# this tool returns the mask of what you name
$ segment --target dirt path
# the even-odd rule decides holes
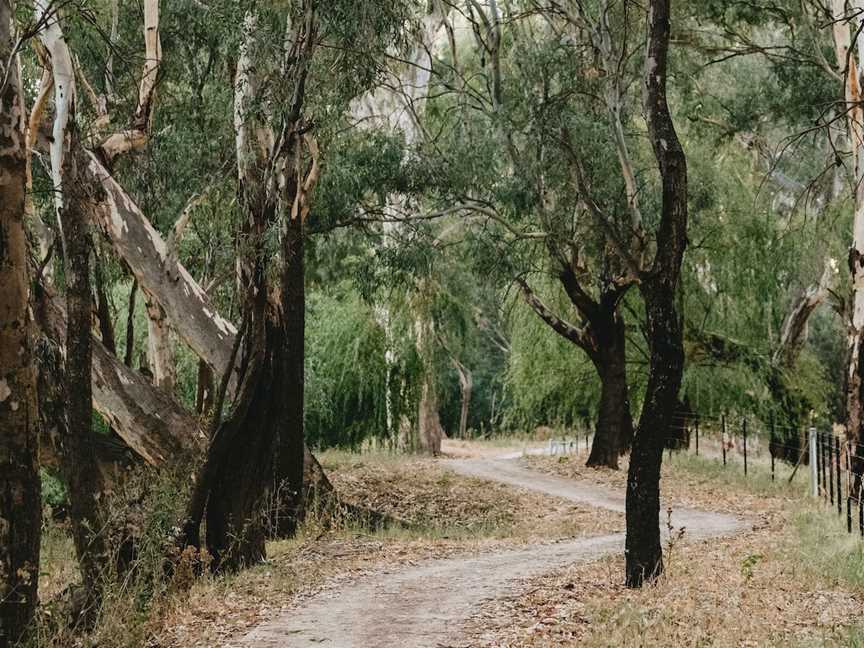
[[[437,648],[459,645],[459,628],[482,601],[511,593],[521,580],[576,562],[594,559],[609,553],[623,550],[624,534],[619,533],[480,555],[427,561],[417,566],[377,573],[339,591],[324,592],[304,602],[301,609],[292,610],[252,631],[230,646],[234,648],[301,648],[311,646],[347,648]],[[543,475],[521,468],[509,459],[469,459],[449,462],[449,467],[461,474],[492,480],[615,511],[624,511],[624,497],[593,484]],[[727,515],[691,510],[673,511],[673,526],[686,528],[688,538],[733,534],[747,527],[744,521]]]

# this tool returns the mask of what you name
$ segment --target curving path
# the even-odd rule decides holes
[[[341,590],[321,593],[304,602],[303,606],[257,627],[231,646],[235,648],[305,648],[310,646],[337,648],[432,648],[449,646],[459,641],[459,628],[480,602],[512,593],[521,580],[580,561],[586,561],[623,550],[624,533],[526,547],[476,556],[429,560],[418,565],[377,573]],[[624,512],[624,498],[598,485],[545,475],[521,468],[509,458],[505,459],[468,459],[449,462],[449,467],[460,474],[496,481],[597,507]],[[748,527],[747,522],[728,515],[687,509],[673,511],[673,526],[687,528],[687,537],[708,537],[734,534]]]

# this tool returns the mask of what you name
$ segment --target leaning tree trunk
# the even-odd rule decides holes
[[[645,109],[649,137],[660,171],[662,186],[662,207],[653,267],[640,284],[646,310],[650,349],[649,373],[645,402],[634,439],[628,475],[626,502],[626,584],[631,587],[640,587],[644,581],[655,578],[663,569],[659,522],[660,501],[659,484],[664,439],[673,417],[684,368],[683,329],[676,298],[683,256],[687,241],[687,177],[686,158],[677,135],[666,98],[667,61],[670,32],[670,0],[651,0],[648,9]]]
[[[24,228],[26,174],[22,97],[10,31],[13,11],[9,0],[0,0],[0,76],[7,78],[0,94],[0,236],[0,429],[3,433],[0,437],[0,646],[12,645],[22,638],[33,618],[37,602],[37,586],[39,575],[41,516],[40,483],[37,460],[38,438],[36,391],[29,307],[29,282],[27,270],[27,241]]]
[[[601,383],[600,401],[594,439],[586,465],[590,467],[606,467],[617,469],[619,456],[630,449],[633,437],[633,425],[629,399],[629,390],[627,382],[625,329],[623,319],[613,313],[611,318],[601,336],[599,348],[596,354],[595,364]]]
[[[145,303],[148,320],[148,338],[147,353],[149,367],[153,375],[154,383],[168,392],[173,392],[176,382],[176,363],[173,343],[169,324],[165,312],[158,302],[145,293]]]

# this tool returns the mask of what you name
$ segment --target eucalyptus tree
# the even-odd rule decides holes
[[[345,55],[348,49],[369,53],[385,48],[399,38],[408,10],[398,3],[372,11],[331,4],[316,11],[311,4],[262,8],[262,40],[252,52],[262,66],[249,74],[266,76],[268,96],[237,93],[236,140],[244,222],[253,229],[240,236],[237,247],[244,290],[266,287],[273,272],[280,272],[281,295],[270,300],[265,291],[242,296],[244,335],[219,313],[215,300],[181,263],[177,243],[189,220],[195,196],[183,208],[166,241],[138,204],[141,199],[136,177],[144,152],[158,151],[166,138],[178,152],[190,143],[152,129],[155,91],[181,82],[160,77],[164,68],[158,2],[145,3],[145,62],[141,76],[109,74],[100,69],[100,62],[72,55],[69,48],[88,38],[89,23],[80,26],[70,11],[52,12],[52,28],[75,30],[75,39],[44,33],[60,64],[71,60],[74,65],[52,69],[86,88],[94,130],[68,146],[77,118],[69,119],[71,94],[57,93],[54,130],[64,137],[40,138],[39,147],[65,153],[77,162],[80,182],[64,184],[59,200],[79,186],[88,197],[85,208],[152,305],[158,305],[161,318],[220,379],[223,398],[237,401],[227,423],[241,425],[251,399],[269,399],[276,413],[235,459],[274,449],[279,471],[290,471],[291,506],[296,508],[304,462],[317,466],[303,446],[303,359],[302,228],[320,169],[317,140],[328,143],[338,136],[348,102],[370,86],[376,69],[373,57]],[[101,340],[91,336],[93,403],[123,438],[147,463],[162,465],[176,453],[195,453],[202,441],[200,427],[157,385],[155,389],[116,358]],[[275,475],[256,464],[256,480],[231,482],[230,467],[216,465],[216,479],[199,480],[199,487],[214,507],[207,509],[214,547],[235,564],[254,558],[261,546],[259,506]],[[196,4],[192,11],[205,13],[209,44],[220,43],[202,63],[193,57],[188,66],[198,77],[194,101],[201,105],[202,97],[219,86],[211,70],[234,73],[232,61],[240,33],[224,39],[225,27],[238,24],[243,12],[233,3],[216,3],[204,7]],[[55,337],[90,334],[89,326],[65,327],[65,315],[49,293],[38,309],[43,326]],[[262,126],[251,134],[253,142],[269,146],[279,173],[259,167],[258,148],[247,149],[250,116]],[[267,373],[277,372],[291,397],[265,389]],[[293,232],[294,242],[274,257],[271,242],[288,240],[277,234],[282,226]],[[130,110],[127,126],[111,132],[109,107],[119,113]],[[231,134],[232,124],[223,118],[202,118],[203,125]],[[169,27],[168,72],[183,68],[171,65],[179,40]],[[125,83],[135,87],[135,100],[125,102],[117,90]],[[219,459],[226,439],[238,443],[228,430],[211,449]],[[312,118],[301,114],[309,87],[313,98]],[[161,386],[170,388],[171,359],[164,363],[166,380],[156,377]],[[225,160],[206,160],[208,171],[225,168]],[[316,50],[316,74],[308,75],[312,51]],[[319,69],[343,70],[336,81]],[[234,535],[241,539],[236,548],[225,546]],[[242,393],[241,372],[251,380]],[[288,133],[286,119],[293,114],[294,128]],[[112,16],[122,32],[129,24]],[[284,35],[296,35],[293,51]],[[232,188],[223,173],[217,183]],[[286,527],[296,523],[293,510]],[[291,83],[278,85],[282,74]],[[210,499],[213,487],[222,496]],[[40,124],[35,108],[31,121]],[[293,88],[297,98],[283,94]],[[281,344],[288,336],[291,350]],[[251,110],[244,116],[243,100]],[[293,17],[286,31],[284,20]]]
[[[615,245],[640,245],[642,225],[632,144],[624,140],[624,125],[631,116],[634,66],[616,66],[615,58],[630,47],[623,38],[614,43],[606,9],[594,6],[590,13],[568,13],[558,6],[541,8],[539,15],[531,3],[507,6],[504,16],[496,3],[471,3],[458,19],[473,33],[474,48],[465,37],[455,39],[458,58],[440,64],[432,119],[441,121],[442,129],[428,146],[430,157],[452,158],[437,167],[444,210],[470,215],[469,231],[483,257],[501,276],[515,282],[526,303],[554,331],[582,350],[593,361],[602,386],[595,440],[588,464],[617,467],[618,455],[630,446],[632,428],[626,366],[626,327],[619,306],[635,281],[630,259],[614,252]],[[549,275],[567,297],[578,323],[570,323],[540,293],[537,286],[546,286]],[[633,14],[617,11],[615,21],[633,23]],[[587,186],[598,177],[596,193]],[[580,158],[591,161],[587,172]],[[605,215],[597,200],[609,209]]]
[[[845,116],[848,130],[847,141],[851,150],[854,199],[854,213],[852,227],[852,237],[848,258],[849,271],[851,275],[851,292],[847,314],[848,328],[848,365],[846,379],[847,413],[846,420],[847,432],[857,445],[856,459],[854,468],[859,484],[864,468],[860,456],[864,447],[864,354],[861,349],[864,344],[864,185],[864,110],[861,105],[862,97],[861,93],[862,73],[864,69],[864,39],[860,36],[864,22],[864,2],[853,0],[848,8],[842,0],[833,0],[831,20],[835,45],[837,65],[845,96],[841,113]]]
[[[275,525],[280,536],[294,534],[300,509],[304,460],[304,349],[305,285],[303,253],[314,189],[321,173],[320,135],[325,132],[329,120],[341,118],[351,100],[373,83],[375,71],[371,55],[400,39],[407,8],[398,3],[372,9],[347,3],[321,3],[305,0],[284,9],[248,11],[244,17],[234,90],[234,122],[241,215],[241,234],[238,240],[239,280],[243,306],[243,325],[234,343],[229,368],[238,358],[239,386],[233,411],[215,432],[191,502],[186,529],[187,538],[195,538],[206,505],[208,546],[222,564],[233,566],[253,562],[264,556],[263,506],[275,473],[275,495],[282,496]],[[347,46],[360,47],[369,58],[343,55]],[[225,374],[214,420],[217,424],[226,381]],[[338,80],[326,77],[323,70],[340,71]],[[272,58],[274,43],[279,43],[280,58]]]
[[[499,267],[515,276],[527,302],[554,331],[583,348],[596,365],[608,394],[601,396],[601,419],[614,416],[614,436],[598,433],[596,441],[606,447],[590,459],[613,465],[626,442],[629,408],[625,370],[625,329],[619,307],[626,293],[636,285],[644,303],[649,351],[647,387],[639,427],[633,438],[627,490],[627,583],[637,587],[662,571],[659,525],[659,473],[665,439],[675,411],[684,363],[682,322],[676,299],[687,236],[687,163],[666,101],[670,28],[669,2],[650,2],[646,15],[633,3],[599,2],[509,5],[503,19],[496,2],[470,4],[465,16],[477,43],[474,68],[452,65],[442,71],[441,95],[456,97],[437,110],[451,130],[448,153],[462,164],[442,164],[442,196],[483,225],[477,231]],[[581,321],[574,326],[550,310],[525,279],[526,272],[551,272],[573,305]],[[648,151],[630,134],[640,109],[646,119]],[[444,132],[430,149],[443,148]]]
[[[757,340],[733,317],[716,321],[717,307],[703,323],[715,327],[715,360],[741,361],[760,375],[776,406],[773,414],[794,428],[803,424],[810,410],[824,411],[820,377],[809,371],[802,375],[801,353],[811,319],[834,328],[833,315],[821,306],[828,305],[839,315],[854,347],[854,319],[850,303],[835,286],[846,274],[835,260],[842,256],[837,227],[849,227],[849,201],[858,186],[849,168],[855,166],[854,131],[856,100],[849,95],[857,86],[854,57],[850,50],[855,18],[841,0],[834,2],[774,3],[769,11],[742,5],[731,8],[715,1],[692,6],[687,13],[695,28],[686,30],[682,42],[705,60],[705,74],[694,67],[685,88],[685,110],[695,130],[711,134],[727,150],[752,158],[748,174],[758,179],[747,192],[754,207],[766,213],[765,227],[757,227],[766,251],[779,253],[764,271],[757,267],[765,258],[754,258],[747,286],[773,292],[754,303],[738,281],[739,307],[763,310],[764,334]],[[847,426],[853,438],[858,425],[852,418],[860,407],[851,402],[856,392],[854,372],[850,371],[834,379],[845,384],[847,399]],[[751,251],[750,242],[739,240],[735,245]],[[707,350],[694,334],[695,347]],[[719,271],[719,258],[710,262]],[[703,278],[711,277],[702,264]],[[737,277],[741,268],[728,269]],[[791,446],[799,440],[785,439]],[[723,239],[715,233],[707,238]]]
[[[90,259],[91,242],[88,212],[94,200],[80,174],[86,163],[79,145],[80,136],[76,120],[77,95],[75,75],[71,55],[65,43],[59,16],[46,2],[35,0],[37,22],[42,25],[40,36],[51,63],[55,96],[55,114],[50,153],[54,200],[63,253],[67,320],[63,374],[67,434],[63,442],[61,465],[70,489],[70,515],[73,525],[73,536],[85,593],[79,611],[85,624],[94,623],[98,610],[103,571],[109,559],[99,501],[105,497],[105,486],[96,458],[92,422],[91,268]]]
[[[0,428],[2,435],[0,442],[0,646],[16,644],[25,634],[36,610],[39,572],[41,521],[40,479],[38,469],[38,422],[36,408],[36,378],[33,361],[33,329],[29,313],[29,281],[27,243],[25,232],[25,190],[27,182],[25,144],[25,110],[18,58],[12,38],[13,2],[4,0],[0,4],[0,79],[0,195]]]

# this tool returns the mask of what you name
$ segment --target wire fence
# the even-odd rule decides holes
[[[770,471],[771,482],[781,478],[778,466],[784,464],[791,467],[791,472],[781,477],[791,482],[802,469],[809,473],[811,495],[822,500],[840,516],[845,515],[847,532],[864,534],[864,449],[857,449],[854,443],[831,430],[777,425],[772,419],[767,423],[744,416],[675,414],[666,441],[668,453],[691,452],[698,456],[717,459],[726,468],[742,470],[747,477],[756,463]],[[586,434],[549,440],[549,455],[590,452],[592,435]]]

